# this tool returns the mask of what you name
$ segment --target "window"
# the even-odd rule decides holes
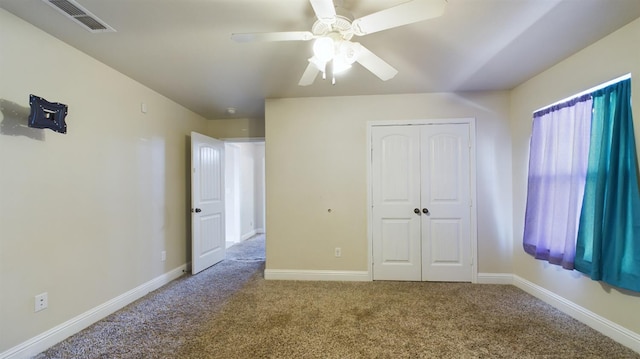
[[[526,252],[538,259],[545,260],[569,270],[575,269],[588,275],[595,280],[601,280],[612,285],[640,292],[640,193],[638,189],[637,161],[631,107],[631,79],[627,77],[607,86],[534,113],[530,151],[528,188],[523,245]]]

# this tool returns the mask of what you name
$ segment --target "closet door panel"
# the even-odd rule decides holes
[[[420,194],[420,134],[408,126],[382,126],[372,128],[372,191],[373,205],[372,212],[374,225],[372,229],[373,249],[373,280],[405,280],[412,281],[421,280],[420,216],[413,211],[419,206]]]
[[[422,125],[421,132],[421,204],[428,212],[422,215],[422,281],[471,281],[470,207],[469,142],[469,126],[464,124]]]

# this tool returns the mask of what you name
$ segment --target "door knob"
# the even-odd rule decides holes
[[[199,208],[195,208],[195,210],[191,210],[196,213],[200,213],[202,210]]]
[[[429,210],[427,208],[423,208],[422,211],[424,214],[429,214]]]
[[[414,213],[418,214],[419,216],[420,214],[420,209],[419,208],[415,208],[414,211]]]

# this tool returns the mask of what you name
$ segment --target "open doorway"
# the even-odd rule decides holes
[[[228,247],[259,234],[265,233],[265,151],[264,141],[244,142],[225,141],[225,186],[226,206],[225,210],[226,246]]]

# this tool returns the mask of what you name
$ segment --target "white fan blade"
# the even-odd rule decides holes
[[[308,41],[314,38],[314,36],[311,32],[307,31],[294,31],[290,32],[279,32],[257,33],[235,33],[231,35],[232,39],[237,42],[244,42],[261,41],[265,42],[284,41]]]
[[[357,62],[381,79],[381,80],[386,81],[394,77],[398,72],[398,71],[379,57],[363,46],[358,43],[354,43],[358,45],[358,49]]]
[[[356,35],[360,36],[425,20],[441,16],[444,12],[446,4],[446,0],[413,0],[357,19],[352,22],[352,27]]]
[[[301,78],[299,82],[299,86],[308,86],[312,84],[320,71],[317,68],[313,63],[309,62],[309,63]]]
[[[336,12],[335,7],[332,0],[310,0],[313,9],[318,19],[325,23],[330,24],[334,23],[336,20]]]

